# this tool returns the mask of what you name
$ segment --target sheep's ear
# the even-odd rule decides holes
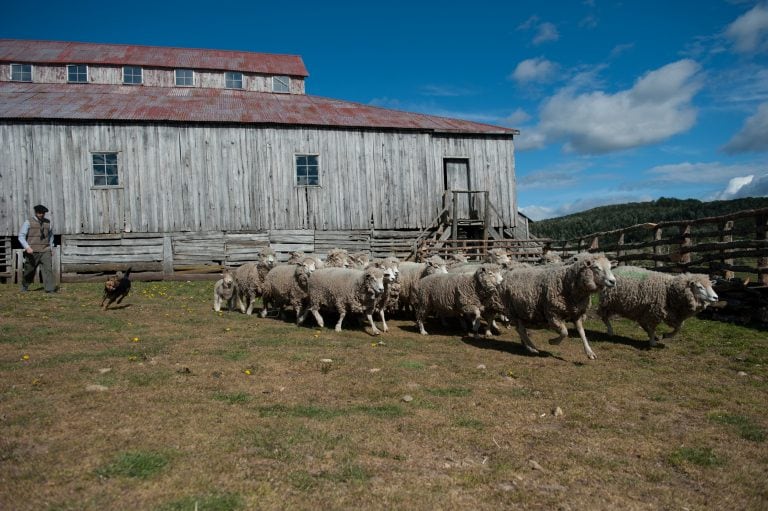
[[[610,264],[611,269],[618,267],[619,263],[619,261],[617,260],[612,260],[611,259]]]

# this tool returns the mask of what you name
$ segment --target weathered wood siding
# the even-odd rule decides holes
[[[51,65],[33,64],[32,69],[33,82],[38,83],[67,83],[67,72],[66,65]],[[88,83],[107,84],[123,84],[122,66],[100,66],[88,66]],[[143,86],[175,87],[175,69],[143,67]],[[194,69],[194,87],[224,89],[225,85],[225,71],[211,71]],[[243,90],[261,92],[272,92],[272,75],[253,73],[243,73]],[[303,77],[290,77],[290,94],[304,94],[305,90]],[[0,64],[0,81],[10,81],[10,64]]]
[[[508,227],[515,224],[515,181],[512,137],[449,135],[407,132],[386,132],[349,129],[287,128],[201,125],[191,126],[148,124],[135,125],[32,123],[4,122],[0,124],[0,162],[0,235],[15,234],[35,203],[47,204],[58,234],[91,234],[115,232],[190,232],[314,229],[321,230],[420,229],[432,223],[442,206],[444,158],[467,158],[474,188],[490,190],[490,197]],[[92,187],[91,152],[119,152],[120,188],[100,189]],[[296,153],[319,154],[321,187],[295,187],[295,157]]]

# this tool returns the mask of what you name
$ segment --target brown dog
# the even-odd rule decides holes
[[[115,301],[119,304],[129,293],[131,286],[131,282],[129,276],[132,268],[128,268],[125,273],[119,272],[114,276],[110,277],[105,283],[104,293],[101,305],[102,309],[105,310]]]

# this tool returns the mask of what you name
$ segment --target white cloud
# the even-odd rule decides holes
[[[533,40],[533,45],[539,45],[545,43],[545,42],[556,41],[559,39],[559,34],[555,25],[549,22],[545,22],[538,25],[536,35]]]
[[[737,177],[732,178],[724,190],[712,197],[712,200],[723,200],[748,197],[763,197],[768,196],[768,173],[756,178],[752,175]]]
[[[447,85],[426,85],[421,88],[421,94],[426,96],[449,97],[457,97],[474,95],[475,93],[471,89]]]
[[[723,148],[725,152],[730,154],[754,151],[757,152],[768,151],[768,102],[759,105],[757,112],[753,115],[747,118],[743,126],[726,144]]]
[[[505,118],[505,122],[509,125],[518,125],[526,122],[532,117],[526,112],[522,108],[518,108],[507,117]]]
[[[521,83],[530,82],[546,82],[554,75],[557,69],[557,64],[541,57],[531,59],[527,59],[518,63],[514,71],[510,74],[509,78]]]
[[[520,207],[519,210],[521,212],[525,215],[532,220],[536,221],[554,217],[559,215],[555,215],[555,209],[550,207],[533,205],[531,206]]]
[[[691,101],[701,86],[698,76],[700,65],[692,60],[684,59],[649,72],[637,80],[632,88],[611,94],[600,91],[580,93],[575,81],[544,102],[541,108],[539,128],[549,140],[564,140],[566,150],[591,154],[601,154],[655,143],[688,130],[696,121],[697,112]]]
[[[725,179],[753,174],[759,174],[766,167],[758,163],[738,165],[724,165],[718,162],[700,163],[683,162],[683,163],[664,165],[651,168],[647,173],[657,176],[655,181],[670,183],[722,183]]]
[[[515,150],[520,151],[540,149],[546,146],[546,136],[539,130],[533,127],[520,127],[520,134],[515,137]]]
[[[725,33],[733,42],[736,50],[742,53],[749,53],[768,49],[768,5],[760,3],[743,15],[738,18],[727,27]]]

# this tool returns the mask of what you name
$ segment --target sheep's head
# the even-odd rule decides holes
[[[375,296],[380,295],[384,290],[384,272],[380,268],[370,267],[364,271],[364,285],[367,291]]]
[[[447,273],[446,262],[440,257],[435,255],[426,260],[427,265],[426,270],[426,274],[429,275],[436,273]]]
[[[348,254],[346,250],[342,249],[332,249],[328,254],[326,258],[326,267],[342,267],[346,268],[350,266],[350,262]]]
[[[307,286],[309,277],[313,273],[316,268],[316,263],[313,258],[305,257],[300,261],[296,264],[296,268],[294,274],[295,277],[300,286],[305,287]]]
[[[506,266],[510,264],[512,260],[504,249],[497,248],[489,251],[486,260],[487,262],[500,265],[502,266]]]
[[[300,251],[294,251],[290,253],[290,256],[287,262],[287,264],[296,264],[300,262],[301,260],[305,258],[305,256],[304,252]]]
[[[260,265],[267,268],[271,268],[275,266],[277,260],[275,251],[269,247],[265,247],[260,253],[259,257],[259,261]]]
[[[716,302],[720,299],[712,287],[713,284],[707,276],[703,275],[684,275],[683,277],[688,281],[687,284],[688,289],[692,294],[693,300],[692,305],[694,310],[702,310],[711,304]]]
[[[222,284],[221,284],[224,289],[229,289],[233,288],[234,284],[234,279],[231,273],[226,269],[224,269],[221,280]]]
[[[585,289],[591,292],[599,291],[604,288],[613,288],[616,284],[616,279],[611,270],[611,262],[602,254],[589,254],[576,256],[573,265],[578,269],[579,281]]]
[[[474,278],[482,290],[489,291],[493,291],[499,287],[503,281],[503,271],[500,266],[493,264],[484,264],[477,269],[474,274]]]

